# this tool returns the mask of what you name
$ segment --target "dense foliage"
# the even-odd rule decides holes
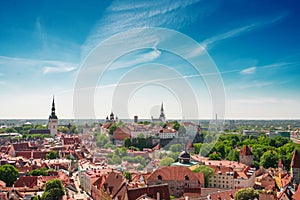
[[[211,177],[214,175],[214,170],[211,168],[207,166],[203,165],[199,165],[196,169],[193,170],[194,173],[198,173],[200,172],[204,174],[205,183],[205,187],[208,187],[209,179]]]
[[[64,187],[60,179],[54,179],[47,182],[46,183],[43,195],[42,194],[42,199],[45,200],[60,200],[64,194]]]
[[[239,151],[244,145],[248,145],[252,150],[254,157],[254,164],[257,168],[260,164],[265,167],[276,167],[276,166],[280,157],[281,159],[282,157],[285,168],[289,170],[292,156],[295,148],[300,150],[300,145],[294,143],[289,139],[284,137],[278,136],[271,138],[261,133],[258,137],[252,136],[248,136],[241,134],[222,134],[218,139],[216,143],[212,149],[210,143],[198,143],[194,144],[195,150],[195,154],[199,154],[207,156],[211,159],[220,159],[216,156],[211,156],[215,152],[223,159],[234,161],[239,161]],[[272,156],[270,156],[270,151],[272,152]],[[204,136],[207,138],[207,135]]]
[[[50,151],[47,155],[46,153],[46,158],[49,159],[54,159],[58,158],[58,155],[56,151],[50,150]]]
[[[19,173],[17,169],[12,165],[8,164],[4,164],[6,165],[1,165],[0,168],[0,180],[4,181],[6,184],[6,186],[11,187],[17,179],[19,175]]]
[[[235,196],[235,200],[246,200],[258,198],[257,199],[259,198],[259,193],[252,188],[244,188],[242,189],[237,192],[236,192]]]

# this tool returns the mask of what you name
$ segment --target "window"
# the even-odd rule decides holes
[[[157,179],[158,177],[158,180],[162,181],[162,176],[160,175],[158,175]]]
[[[186,174],[185,179],[185,181],[189,181],[189,178]]]

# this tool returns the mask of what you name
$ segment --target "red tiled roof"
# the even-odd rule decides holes
[[[295,150],[292,158],[291,165],[292,168],[300,168],[300,153],[296,150]]]
[[[292,197],[294,198],[292,199],[299,200],[300,198],[300,185],[299,183],[298,187],[297,191],[296,191]]]
[[[244,156],[253,155],[251,149],[246,145],[241,149],[240,154],[242,156]]]
[[[153,150],[159,150],[161,148],[159,142],[154,148],[153,146]]]
[[[119,127],[114,131],[113,136],[114,139],[123,141],[127,138],[130,138],[130,135],[126,132],[125,132],[124,128],[119,128]]]
[[[225,199],[227,200],[234,199],[235,193],[238,191],[236,190],[228,190],[226,191],[222,191],[214,193],[213,193],[209,195],[211,200],[224,200],[222,199],[226,200]]]
[[[103,185],[104,185],[104,188],[107,194],[111,195],[112,197],[115,196],[122,185],[124,181],[123,176],[115,172],[111,172],[106,179]]]
[[[200,182],[199,177],[194,174],[188,167],[180,166],[164,166],[166,167],[162,167],[156,170],[148,177],[147,181],[152,180],[157,180],[157,176],[161,176],[163,181],[170,180],[183,181],[185,180],[185,176],[188,176],[190,181],[195,181],[195,180]]]
[[[25,158],[30,159],[32,156],[32,152],[30,151],[16,151],[15,154],[16,152],[16,157],[20,156]]]
[[[37,181],[38,177],[36,176],[22,176],[14,183],[14,187],[26,187],[24,186],[31,188],[35,186],[37,186]]]
[[[105,125],[104,123],[102,127],[106,129],[107,129],[112,125],[109,123],[105,123]]]
[[[166,184],[162,184],[160,185],[154,185],[146,187],[140,188],[133,188],[127,189],[128,200],[129,199],[137,199],[143,195],[145,195],[145,194],[149,197],[156,199],[157,199],[157,193],[160,193],[160,199],[170,200],[170,195],[168,185]]]
[[[32,153],[32,157],[35,159],[46,159],[46,154],[50,153],[48,152],[42,151],[44,152],[40,151],[33,151]]]
[[[15,151],[19,151],[30,150],[29,143],[27,142],[23,143],[17,143],[13,144],[14,149]]]
[[[193,197],[201,197],[201,189],[200,187],[194,188],[189,187],[185,187],[184,190],[184,196]]]

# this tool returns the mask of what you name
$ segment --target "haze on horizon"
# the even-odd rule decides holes
[[[73,90],[82,64],[97,45],[115,34],[141,27],[158,27],[172,29],[184,34],[201,44],[217,67],[223,80],[226,98],[226,109],[225,119],[300,119],[300,94],[299,90],[300,68],[300,27],[299,1],[294,0],[286,2],[266,0],[245,2],[233,0],[223,1],[217,0],[209,1],[199,0],[151,2],[145,1],[89,1],[88,5],[80,1],[64,2],[47,1],[0,1],[0,100],[1,106],[0,119],[45,119],[49,116],[53,94],[55,98],[57,115],[61,119],[74,119],[73,106]],[[192,68],[185,60],[156,48],[162,41],[157,41],[153,48],[129,53],[116,60],[99,80],[94,97],[95,117],[102,120],[113,111],[112,102],[114,91],[126,73],[147,65],[148,69],[137,71],[135,77],[157,79],[163,79],[172,83],[176,79],[185,79],[196,95],[199,111],[198,119],[210,119],[214,117],[211,97],[204,80],[209,74],[195,76]],[[127,111],[130,117],[137,115],[142,119],[150,119],[152,115],[158,115],[160,105],[163,101],[167,119],[189,119],[189,116],[183,116],[182,103],[173,92],[156,84],[148,84],[133,92],[129,99],[120,99],[128,103]],[[151,70],[157,63],[170,67],[159,71]],[[172,79],[171,71],[181,72],[182,76]],[[130,79],[134,83],[134,79]]]

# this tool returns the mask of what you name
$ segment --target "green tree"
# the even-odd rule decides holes
[[[261,166],[263,166],[265,168],[273,167],[277,167],[277,166],[279,159],[278,153],[275,151],[268,151],[264,153],[261,158],[260,161]]]
[[[239,161],[239,151],[235,150],[236,149],[232,149],[232,151],[231,149],[226,157],[226,160],[235,161]]]
[[[46,158],[49,159],[54,159],[58,158],[58,155],[56,151],[50,150],[50,151],[47,155],[46,153]]]
[[[110,143],[109,139],[106,135],[102,134],[97,134],[97,139],[96,143],[97,147],[98,147],[102,148],[103,147],[108,143]]]
[[[114,132],[118,127],[116,123],[113,123],[109,128],[109,134],[112,135],[113,135]]]
[[[35,169],[31,170],[28,174],[28,175],[33,176],[41,176],[39,175],[44,176],[48,176],[48,173],[47,168],[43,167],[45,168]]]
[[[178,131],[180,127],[180,124],[176,121],[174,121],[172,128]]]
[[[243,188],[236,192],[235,196],[235,200],[246,200],[253,199],[257,198],[258,200],[259,196],[259,193],[252,188]]]
[[[223,142],[217,142],[215,145],[215,149],[218,154],[223,158],[225,158],[225,147]]]
[[[42,194],[42,199],[45,200],[61,200],[63,195],[64,195],[64,187],[60,179],[54,179],[47,182],[46,183],[43,195]]]
[[[130,172],[126,171],[124,172],[124,176],[130,183],[132,181],[132,177]]]
[[[196,169],[193,170],[194,173],[198,173],[200,172],[204,174],[205,183],[205,187],[208,187],[208,185],[210,177],[212,177],[214,174],[214,170],[211,168],[207,166],[203,165],[199,165]]]
[[[146,147],[146,139],[143,134],[139,134],[136,139],[136,143],[137,147],[141,150]]]
[[[18,171],[14,166],[9,164],[5,164],[5,165],[0,166],[0,180],[4,181],[8,187],[11,187],[17,179],[18,175],[19,177],[19,173]]]
[[[113,159],[111,159],[114,164],[121,164],[121,162],[122,162],[120,157],[119,156],[114,154],[112,158]]]
[[[222,159],[220,155],[219,154],[215,152],[215,153],[210,154],[209,156],[209,160],[221,160]]]
[[[177,160],[180,154],[180,152],[172,152],[167,156],[172,158],[176,161]]]
[[[128,138],[125,138],[124,142],[124,146],[127,148],[128,148],[132,145],[131,142],[130,138],[126,137]]]
[[[194,146],[194,152],[195,154],[199,154],[200,150],[202,146],[202,143],[196,143],[192,145]]]
[[[169,166],[176,161],[172,158],[168,157],[161,159],[160,162],[160,166]]]
[[[180,152],[184,149],[183,148],[181,144],[172,144],[169,148],[170,151],[175,152]]]

